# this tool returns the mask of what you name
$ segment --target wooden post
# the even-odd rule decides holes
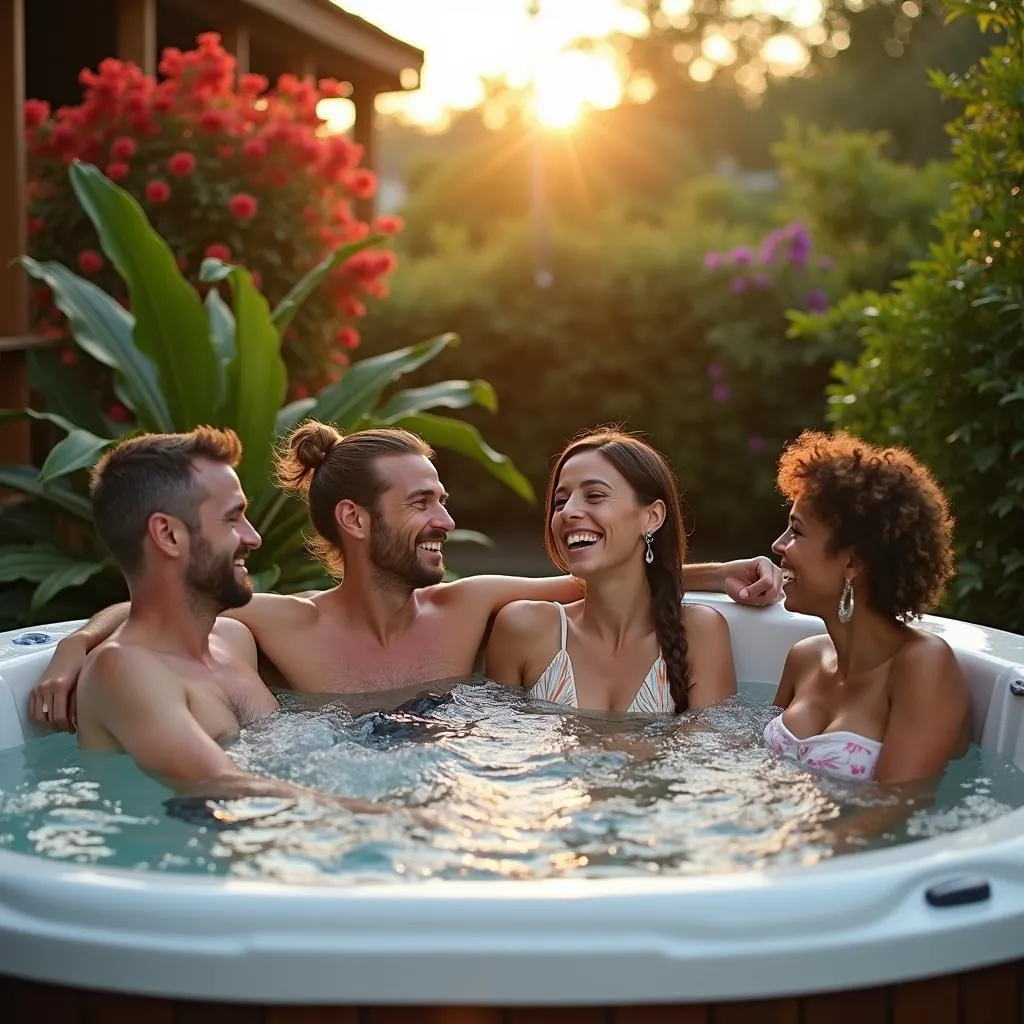
[[[223,47],[236,58],[236,76],[247,75],[250,71],[250,32],[247,24],[240,22],[231,22],[220,29]]]
[[[353,140],[364,148],[361,166],[377,173],[375,114],[375,103],[376,93],[370,85],[354,82],[351,97],[355,110],[355,117],[353,129]],[[357,199],[355,203],[355,213],[360,219],[368,222],[373,219],[376,207],[375,196],[367,199]]]
[[[155,76],[157,69],[157,0],[118,0],[118,57],[123,60],[134,62],[146,74]]]
[[[0,339],[28,334],[27,278],[21,267],[9,263],[26,252],[25,157],[23,118],[25,91],[24,60],[25,47],[24,0],[0,0],[0,152],[4,153],[0,161]],[[0,351],[0,408],[20,408],[29,405],[29,383],[26,351],[20,350]],[[28,422],[16,422],[0,426],[0,462],[28,462],[30,454]]]

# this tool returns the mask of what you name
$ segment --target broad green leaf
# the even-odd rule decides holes
[[[20,260],[22,266],[33,278],[43,281],[51,288],[57,306],[67,317],[77,344],[97,361],[116,371],[122,384],[121,394],[126,405],[134,411],[142,428],[157,431],[173,431],[175,427],[166,401],[158,383],[156,370],[151,360],[134,345],[132,337],[134,321],[131,315],[102,290],[55,262],[40,263],[24,255]]]
[[[325,258],[294,285],[274,309],[272,316],[274,325],[280,336],[284,333],[294,316],[324,278],[333,270],[357,252],[385,242],[387,238],[378,235],[366,238],[336,250]]]
[[[91,525],[92,521],[91,506],[89,500],[62,482],[41,483],[37,478],[39,471],[31,466],[5,464],[0,466],[0,487],[7,487],[47,502],[62,511],[66,512]]]
[[[403,390],[390,397],[382,408],[372,413],[373,419],[379,422],[388,423],[410,414],[441,407],[456,409],[479,405],[492,412],[497,411],[497,400],[493,387],[486,381],[450,380],[423,387]]]
[[[532,486],[507,456],[497,452],[485,442],[475,427],[462,421],[426,413],[420,413],[406,417],[391,424],[408,430],[419,435],[432,446],[455,451],[472,459],[484,467],[526,501],[534,503],[536,499]]]
[[[296,400],[281,408],[276,416],[275,433],[278,438],[283,437],[287,434],[304,418],[313,410],[317,403],[317,399],[311,397]]]
[[[106,447],[114,443],[116,439],[101,437],[79,427],[59,415],[28,409],[14,411],[0,410],[0,422],[29,417],[39,421],[52,423],[67,432],[68,436],[55,445],[47,457],[37,479],[43,484],[74,471],[92,466]]]
[[[75,424],[76,428],[88,430],[98,435],[107,429],[107,425],[95,399],[88,389],[82,387],[82,369],[63,365],[53,349],[36,349],[30,351],[28,357],[31,385],[34,390],[43,394],[47,412],[59,415]],[[126,406],[131,407],[130,402],[125,402]]]
[[[20,579],[38,583],[46,579],[51,573],[68,568],[69,566],[83,564],[82,560],[52,545],[40,544],[30,545],[8,545],[3,548],[3,557],[0,561],[0,582],[5,583]]]
[[[419,344],[361,360],[353,365],[339,382],[321,391],[316,404],[309,414],[312,419],[336,423],[342,430],[349,430],[363,417],[370,413],[385,388],[404,374],[410,373],[431,360],[447,347],[459,343],[456,335],[448,333]]]
[[[176,429],[188,430],[200,424],[220,424],[222,420],[218,406],[218,363],[205,313],[197,292],[181,274],[168,244],[154,231],[138,202],[91,165],[74,163],[69,171],[76,196],[97,230],[102,249],[128,287],[135,319],[134,339],[136,346],[152,360]]]
[[[96,562],[76,561],[54,571],[41,581],[31,597],[30,613],[36,613],[58,594],[67,588],[80,586],[99,573],[110,568],[110,563],[105,561]]]
[[[238,472],[246,494],[256,494],[269,480],[277,415],[285,395],[287,384],[286,369],[280,353],[280,338],[272,322],[267,301],[254,286],[250,271],[243,267],[231,267],[228,277],[232,290],[235,322],[235,357],[227,364],[227,385],[229,394],[236,396],[237,405],[232,423],[243,444],[243,456]]]
[[[227,381],[227,368],[236,355],[236,325],[234,314],[221,297],[219,291],[212,287],[205,297],[205,305],[211,340],[217,355],[218,369],[218,397],[224,423],[231,423],[235,420],[237,396],[229,392]]]
[[[51,450],[40,471],[39,480],[44,484],[76,471],[92,467],[106,448],[115,443],[115,439],[99,437],[86,430],[74,430]]]
[[[271,566],[267,569],[250,576],[250,581],[255,592],[260,593],[265,593],[269,591],[274,587],[281,575],[281,568],[276,564]]]

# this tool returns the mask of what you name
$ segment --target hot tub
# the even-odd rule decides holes
[[[1024,813],[1022,809],[981,827],[889,849],[840,857],[811,866],[698,877],[430,883],[404,886],[317,887],[78,866],[0,851],[0,1020],[16,1024],[57,1021],[105,1024],[217,1021],[277,1024],[359,1020],[520,1021],[829,1022],[912,1024],[1022,1020],[1024,984]],[[1024,765],[1024,637],[950,620],[928,617],[923,625],[944,636],[956,650],[973,692],[976,742]],[[739,679],[775,683],[793,641],[820,630],[820,623],[776,608],[750,611],[713,594],[696,597],[720,607],[731,623]],[[59,638],[77,625],[69,623],[0,635],[0,747],[17,746],[41,734],[27,718],[26,696]]]

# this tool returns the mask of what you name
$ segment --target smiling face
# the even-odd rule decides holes
[[[260,546],[261,538],[245,516],[247,503],[236,473],[229,465],[206,459],[196,459],[193,468],[193,481],[205,496],[198,507],[198,529],[189,526],[189,555],[185,570],[185,582],[191,593],[213,603],[219,611],[244,606],[252,597],[252,585],[244,562],[248,554]]]
[[[550,508],[549,539],[560,560],[572,574],[582,578],[597,571],[636,560],[642,563],[645,547],[643,535],[660,527],[665,517],[665,504],[659,500],[645,506],[640,504],[635,490],[626,479],[599,450],[589,449],[573,454],[563,463],[555,483]]]
[[[373,512],[370,539],[370,561],[379,572],[395,578],[404,585],[414,589],[439,583],[444,579],[443,545],[455,524],[445,506],[448,496],[440,482],[435,466],[426,456],[410,454],[380,458],[378,469],[386,485]]]
[[[828,525],[814,514],[810,507],[799,499],[792,505],[788,527],[772,545],[773,552],[780,556],[780,564],[784,574],[784,597],[787,610],[826,618],[834,614],[847,576],[851,574],[850,551],[831,551],[832,532]]]

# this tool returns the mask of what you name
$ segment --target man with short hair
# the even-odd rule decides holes
[[[244,607],[253,597],[244,560],[262,541],[246,517],[246,500],[234,469],[242,452],[236,434],[202,426],[187,434],[151,434],[124,440],[106,453],[93,469],[90,488],[96,530],[125,574],[131,597],[126,618],[116,631],[93,650],[85,662],[77,688],[77,726],[80,746],[92,750],[128,753],[142,769],[177,790],[203,784],[218,795],[314,795],[300,787],[243,773],[220,745],[237,737],[240,728],[279,709],[276,701],[256,672],[256,647],[247,628],[220,613]],[[48,718],[47,697],[33,694],[34,710]]]
[[[344,582],[329,590],[309,596],[258,594],[243,607],[226,612],[248,627],[259,646],[293,689],[310,692],[388,691],[392,703],[397,689],[471,676],[492,618],[504,604],[520,599],[572,602],[582,596],[582,585],[570,577],[539,579],[476,575],[445,584],[442,548],[455,523],[446,508],[447,496],[432,461],[433,452],[420,438],[401,430],[366,430],[344,437],[328,424],[306,422],[291,432],[278,459],[278,483],[303,495],[316,533],[312,548]],[[74,704],[69,700],[83,655],[123,618],[123,606],[115,606],[95,615],[88,625],[66,638],[35,692],[50,705],[49,722],[59,729],[73,724]],[[686,567],[687,586],[692,589],[725,590],[744,603],[769,604],[779,596],[778,570],[766,557],[716,565]]]

